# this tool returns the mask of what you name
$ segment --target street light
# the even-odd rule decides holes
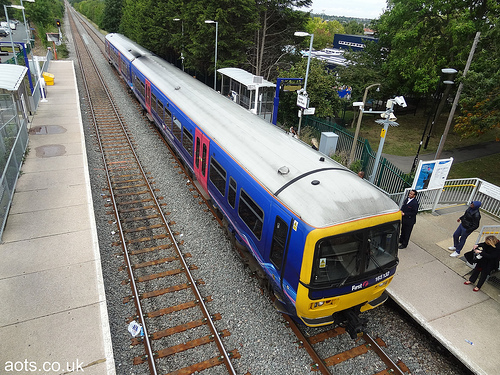
[[[182,67],[183,72],[184,70],[184,57],[183,53],[184,49],[184,33],[183,20],[182,20],[178,18],[174,18],[173,21],[177,21],[175,22],[181,21],[181,25],[182,41],[181,59]]]
[[[22,14],[23,12],[23,19],[25,27],[26,36],[27,44],[31,41],[30,31],[27,25],[24,8],[23,1],[24,0],[20,0],[21,4],[23,7]],[[34,0],[25,0],[25,1],[33,3],[36,1]],[[30,50],[31,52],[31,48],[30,46]]]
[[[307,97],[307,90],[306,92],[307,86],[308,76],[309,70],[313,44],[314,34],[310,34],[305,32],[303,32],[298,31],[294,33],[294,36],[303,37],[309,36],[311,37],[310,42],[306,72],[306,78],[305,76],[304,86],[302,90],[303,95]],[[299,122],[298,128],[297,135],[300,136],[300,132],[302,119],[304,111],[305,110],[301,107]],[[308,105],[308,100],[307,102],[307,107]]]
[[[393,112],[393,108],[395,103],[403,107],[407,106],[406,102],[403,96],[398,96],[393,99],[388,99],[386,106],[386,111],[371,111],[371,113],[379,113],[384,120],[376,120],[375,122],[379,124],[383,124],[385,126],[381,132],[381,138],[376,156],[369,181],[373,184],[376,176],[380,159],[388,128],[389,125],[394,126],[398,126],[399,124],[395,122],[396,118]]]
[[[376,83],[366,87],[364,94],[362,103],[359,106],[360,111],[358,119],[352,146],[349,160],[349,164],[351,164],[354,160],[355,151],[361,123],[363,112],[364,114],[364,107],[366,102],[368,91],[371,88],[376,86],[380,87],[381,83]],[[357,105],[360,102],[356,102]],[[376,89],[379,90],[379,88]]]
[[[441,101],[435,113],[434,111],[434,107],[438,98],[441,84],[440,85],[440,81],[437,86],[436,91],[434,95],[435,99],[427,120],[423,131],[421,140],[410,171],[410,176],[414,172],[417,167],[418,163],[418,159],[422,144],[425,151],[427,148],[432,131],[435,123],[438,119],[448,96],[451,88],[455,81],[449,80],[444,80],[442,81],[446,86]],[[445,68],[441,70],[442,73],[451,76],[448,78],[452,78],[457,72],[457,70],[450,68]],[[432,115],[433,117],[425,143],[424,142],[425,134]]]
[[[215,54],[214,73],[214,90],[216,90],[216,86],[217,78],[216,79],[217,71],[217,55],[218,35],[218,21],[208,20],[203,21],[208,24],[214,24],[214,22],[216,27],[215,46]]]
[[[7,27],[11,28],[10,27],[10,22],[9,20],[7,8],[9,7],[11,8],[20,9],[24,10],[24,7],[19,5],[4,5],[4,10],[6,17]],[[12,37],[12,29],[9,33],[12,51],[14,60],[16,65],[18,65],[15,49],[14,44]]]

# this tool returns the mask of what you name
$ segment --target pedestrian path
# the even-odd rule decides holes
[[[55,86],[47,86],[47,103],[41,103],[30,126],[29,149],[16,189],[0,247],[0,324],[0,373],[20,373],[61,374],[70,372],[101,375],[115,373],[100,260],[87,165],[85,146],[73,61],[52,61],[49,70],[55,77]]]
[[[474,285],[463,285],[472,269],[468,266],[463,258],[463,253],[471,249],[478,238],[478,230],[469,236],[460,258],[451,258],[448,247],[453,245],[452,235],[458,225],[456,220],[465,212],[466,204],[453,207],[438,209],[435,214],[427,213],[419,213],[408,248],[399,251],[400,261],[396,274],[388,289],[389,293],[394,300],[462,362],[476,374],[493,375],[500,373],[500,358],[496,353],[500,353],[500,290],[486,282],[478,293],[472,291]],[[500,225],[500,221],[482,212],[481,225]]]

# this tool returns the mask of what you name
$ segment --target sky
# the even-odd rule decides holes
[[[306,8],[303,10],[312,10],[312,13],[319,14],[323,13],[327,15],[344,16],[350,17],[369,18],[373,19],[378,18],[386,7],[386,0],[313,0],[312,6],[310,8]]]

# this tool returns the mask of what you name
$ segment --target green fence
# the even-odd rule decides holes
[[[381,157],[377,172],[373,183],[389,194],[398,193],[411,186],[410,180],[408,176],[385,158]],[[337,152],[345,153],[350,156],[352,146],[354,139],[354,133],[341,126],[336,123],[310,116],[305,117],[304,125],[311,128],[315,137],[319,140],[322,132],[333,132],[338,135]],[[366,174],[369,177],[373,171],[376,153],[372,151],[368,140],[358,137],[355,149],[354,157],[354,161],[361,160],[362,169]]]

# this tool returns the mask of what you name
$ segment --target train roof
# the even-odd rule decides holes
[[[279,128],[263,120],[184,72],[156,56],[147,56],[133,61],[133,65],[140,71],[178,107],[184,114],[201,127],[206,134],[222,148],[265,188],[312,227],[320,228],[376,215],[398,211],[399,207],[382,192],[346,168],[283,131]]]
[[[153,55],[150,51],[143,47],[132,41],[126,37],[120,34],[114,33],[108,33],[105,38],[113,44],[119,51],[124,57],[131,61],[138,57],[148,55]]]

